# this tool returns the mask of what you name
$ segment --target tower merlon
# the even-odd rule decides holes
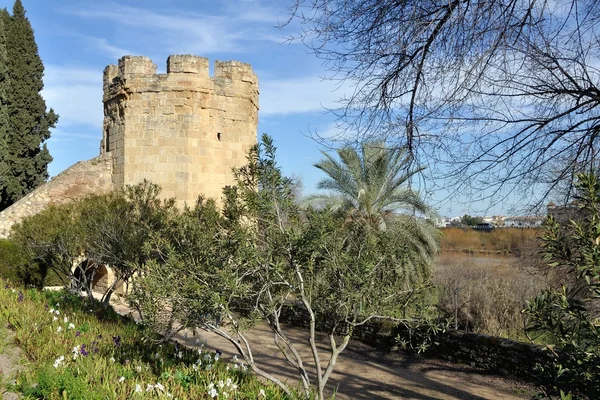
[[[223,78],[235,81],[241,81],[257,85],[258,80],[252,69],[251,65],[249,64],[237,61],[215,61],[214,68],[214,78]]]
[[[209,62],[207,58],[191,55],[170,55],[167,60],[167,73],[183,73],[198,74],[205,77],[209,77]]]
[[[122,79],[132,75],[155,75],[156,73],[157,67],[150,58],[142,56],[128,56],[121,57],[118,62],[119,75]]]
[[[108,87],[119,74],[119,69],[116,65],[110,64],[104,69],[103,76],[103,83],[105,93]]]

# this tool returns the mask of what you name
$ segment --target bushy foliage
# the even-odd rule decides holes
[[[552,368],[540,370],[548,388],[547,395],[559,394],[561,389],[570,391],[573,398],[594,399],[600,397],[600,320],[594,309],[600,300],[600,182],[594,175],[580,174],[575,187],[577,192],[576,199],[581,210],[579,218],[562,225],[549,216],[543,240],[546,260],[550,268],[563,268],[584,283],[583,290],[576,293],[570,287],[564,286],[559,290],[546,290],[528,303],[524,312],[528,319],[527,331],[533,337],[541,335],[555,346],[559,354]]]
[[[236,185],[225,189],[221,213],[212,200],[200,199],[193,209],[186,209],[152,237],[149,250],[154,255],[136,281],[132,304],[140,310],[146,324],[172,335],[178,328],[176,321],[187,327],[208,329],[231,341],[252,370],[275,383],[289,393],[287,385],[266,373],[254,361],[249,343],[245,340],[244,329],[260,321],[265,321],[274,333],[275,341],[286,360],[298,370],[306,397],[324,398],[324,388],[340,353],[344,350],[356,327],[372,319],[401,317],[413,293],[427,288],[430,264],[436,249],[435,241],[406,235],[414,217],[399,218],[384,231],[360,218],[348,218],[344,211],[301,209],[293,197],[293,181],[283,176],[275,161],[275,148],[269,136],[264,136],[262,144],[250,152],[247,165],[235,170]],[[315,368],[314,378],[308,374],[306,364],[280,324],[281,312],[289,306],[302,309]],[[328,364],[322,365],[315,338],[317,321],[326,321],[323,327],[329,335],[331,350]]]
[[[466,226],[474,226],[478,224],[483,222],[483,217],[473,216],[466,214],[461,217],[461,224],[462,224]]]
[[[15,242],[7,239],[0,239],[0,277],[8,280],[14,283],[20,283],[27,286],[42,287],[44,284],[49,286],[62,284],[61,278],[54,273],[50,273],[42,266],[35,263],[29,256],[28,252]]]
[[[84,290],[92,297],[91,285],[99,268],[108,264],[115,273],[115,280],[109,286],[102,301],[107,305],[116,287],[129,279],[146,260],[145,246],[152,233],[160,229],[165,224],[174,208],[174,200],[163,201],[158,198],[160,191],[158,186],[145,181],[137,185],[127,187],[124,191],[86,197],[66,204],[52,205],[39,213],[28,217],[14,227],[11,234],[11,239],[28,252],[29,256],[40,270],[53,272],[58,276],[63,278],[63,285],[72,285],[77,291]]]

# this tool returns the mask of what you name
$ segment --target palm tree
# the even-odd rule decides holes
[[[335,210],[347,211],[352,218],[360,218],[372,225],[381,229],[386,229],[390,222],[396,219],[399,211],[408,211],[412,214],[417,213],[428,216],[432,211],[422,200],[418,194],[405,186],[406,182],[414,175],[425,168],[409,169],[410,158],[403,149],[391,149],[379,142],[366,142],[361,145],[360,154],[355,148],[348,146],[337,151],[339,161],[327,153],[323,153],[326,158],[314,165],[329,176],[319,182],[318,189],[329,190],[329,194],[311,196],[307,201],[311,204],[320,205]]]
[[[426,218],[433,220],[435,214],[416,192],[407,187],[406,183],[414,175],[424,169],[423,167],[410,169],[410,158],[404,149],[395,148],[391,149],[381,142],[368,142],[361,144],[360,150],[348,146],[338,150],[339,161],[331,155],[324,153],[325,158],[314,165],[328,176],[317,184],[318,189],[330,191],[328,193],[309,197],[306,203],[346,213],[348,218],[365,222],[368,226],[381,231],[394,230],[395,235],[406,249],[409,262],[420,260],[429,265],[438,249],[439,232]]]

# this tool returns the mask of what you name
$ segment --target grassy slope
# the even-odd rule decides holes
[[[172,344],[159,345],[147,339],[141,327],[132,321],[117,315],[114,311],[61,292],[40,292],[32,289],[12,288],[4,281],[0,279],[0,326],[14,331],[14,341],[9,346],[17,345],[26,359],[26,370],[20,374],[14,387],[0,381],[0,392],[8,388],[22,393],[25,397],[49,399],[107,399],[155,398],[200,399],[206,398],[253,399],[261,398],[280,399],[286,398],[278,388],[261,383],[252,375],[244,371],[245,367],[235,360],[215,360],[215,354],[186,349]]]

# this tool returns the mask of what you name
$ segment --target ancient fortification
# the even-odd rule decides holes
[[[184,203],[193,204],[200,194],[219,199],[223,186],[234,183],[231,169],[245,164],[247,151],[256,143],[258,115],[258,81],[250,65],[233,61],[225,62],[215,61],[213,77],[209,76],[209,64],[206,58],[189,55],[173,55],[167,59],[167,74],[156,74],[157,66],[147,57],[122,56],[117,66],[109,65],[104,72],[104,113],[103,136],[100,147],[100,156],[85,162],[77,163],[0,213],[0,238],[8,236],[11,226],[25,217],[36,213],[53,203],[62,203],[92,193],[102,193],[147,179],[162,186],[162,197],[175,197],[180,205]]]

